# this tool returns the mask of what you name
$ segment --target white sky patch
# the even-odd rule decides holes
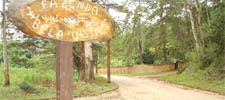
[[[3,2],[3,0],[0,0],[0,8],[1,12],[2,10],[3,6],[2,8]]]
[[[3,0],[0,0],[0,11],[2,11],[2,10],[3,6],[2,8],[3,2]],[[0,41],[2,36],[2,34],[1,36],[2,32],[2,27],[0,25]],[[2,17],[0,15],[0,22],[2,22]]]
[[[116,9],[109,9],[109,12],[110,14],[116,21],[125,20],[127,14],[125,13],[120,12],[115,10]]]
[[[108,0],[108,2],[113,3],[120,4],[118,5],[123,5],[123,3],[127,0]]]
[[[116,10],[112,8],[110,10],[109,8],[109,13],[113,18],[116,22],[123,21],[124,21],[127,15],[127,14]],[[122,5],[127,1],[125,0],[107,0],[107,2],[112,3],[113,3],[117,4],[121,6]]]

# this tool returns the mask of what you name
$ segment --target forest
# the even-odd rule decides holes
[[[179,62],[185,63],[184,67],[178,70],[179,75],[160,78],[160,80],[167,80],[172,82],[184,84],[188,85],[190,81],[197,82],[216,82],[215,84],[222,86],[211,90],[224,94],[225,86],[225,0],[127,0],[121,1],[115,0],[91,0],[100,5],[108,11],[115,21],[115,32],[113,37],[110,42],[111,46],[111,67],[126,66],[144,64],[169,64]],[[46,80],[50,81],[48,85],[54,83],[55,78],[56,54],[56,44],[55,40],[43,38],[39,38],[27,35],[22,32],[9,21],[7,17],[7,6],[12,0],[4,0],[2,4],[3,8],[1,11],[1,29],[0,56],[0,85],[3,86],[15,85],[14,89],[17,89],[19,83],[22,88],[27,85],[32,88],[29,84],[42,84],[46,83]],[[91,63],[89,75],[84,72],[89,69],[83,60],[85,60],[84,53],[86,48],[85,46],[86,42],[74,42],[73,44],[74,80],[89,82],[91,80],[106,81],[98,76],[94,75],[94,69],[99,68],[107,67],[107,51],[108,41],[103,42],[88,42],[92,44],[88,49],[92,49],[93,60],[89,62]],[[0,87],[0,92],[10,95],[4,87]],[[40,86],[36,88],[38,91],[45,88]],[[52,98],[55,92],[54,92],[49,96],[45,96]],[[0,98],[9,98],[2,95],[0,94]],[[112,82],[113,86],[108,88],[116,87]],[[21,97],[25,99],[30,97]],[[35,81],[39,79],[39,83]],[[83,83],[75,83],[79,85]],[[21,75],[25,73],[28,75]]]

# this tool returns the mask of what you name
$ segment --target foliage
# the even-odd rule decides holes
[[[225,60],[225,32],[224,25],[225,21],[224,20],[225,16],[224,1],[221,2],[216,4],[210,9],[215,9],[210,12],[211,14],[211,19],[209,24],[205,24],[205,28],[208,28],[207,32],[204,37],[206,46],[202,46],[200,50],[199,51],[193,50],[187,53],[186,56],[186,57],[188,61],[188,66],[192,66],[191,69],[194,69],[195,72],[199,70],[199,69],[204,70],[202,69],[207,70],[206,74],[209,73],[214,73],[218,74],[216,76],[217,76],[225,73],[220,73],[220,71],[225,64],[224,62]],[[216,75],[211,75],[211,77],[216,77],[214,76]],[[213,69],[214,70],[209,70],[209,69]],[[222,78],[225,76],[221,77]]]
[[[1,67],[0,68],[0,95],[1,100],[10,100],[14,99],[18,100],[31,99],[38,99],[55,98],[56,96],[55,82],[56,80],[56,71],[54,70],[49,69],[29,68],[30,69],[22,68],[10,68],[11,87],[4,87],[2,84],[3,80],[3,71]],[[107,83],[107,79],[99,76],[94,77],[97,79],[90,83],[77,83],[78,75],[75,71],[73,76],[74,88],[74,96],[82,96],[95,95],[118,88],[118,86],[114,83]]]
[[[28,68],[28,67],[32,67],[34,66],[33,63],[29,62],[29,61],[32,57],[30,53],[24,50],[22,47],[23,44],[19,41],[9,41],[8,44],[8,56],[10,64],[10,66],[14,67],[18,67],[22,66]]]
[[[19,88],[28,93],[31,93],[35,91],[35,88],[34,87],[30,85],[25,82],[22,83],[21,82],[18,86],[20,87]]]
[[[154,56],[155,56],[150,50],[146,49],[143,54],[142,56],[143,58],[143,63],[146,64],[153,64],[154,62]]]
[[[11,40],[9,41],[8,42],[8,55],[10,66],[11,67],[20,67],[31,68],[35,67],[50,68],[55,68],[55,46],[53,42],[51,41],[45,41],[45,43],[33,43],[36,45],[43,45],[40,47],[29,47],[30,45],[34,45],[27,41]],[[1,51],[0,54],[0,62],[3,62],[3,56]],[[2,45],[0,42],[0,50],[2,50]]]

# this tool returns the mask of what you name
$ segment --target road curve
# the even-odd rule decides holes
[[[98,96],[81,98],[77,98],[74,100],[225,100],[225,96],[219,95],[218,94],[200,90],[196,89],[194,89],[183,86],[172,84],[170,84],[166,82],[156,80],[155,78],[151,79],[144,78],[138,77],[130,77],[116,76],[112,76],[112,80],[118,84],[119,85],[119,89],[116,91],[108,93],[103,94]]]

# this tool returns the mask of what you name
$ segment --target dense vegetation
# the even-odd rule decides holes
[[[3,70],[0,70],[0,96],[1,100],[10,100],[14,99],[19,100],[37,99],[56,98],[56,91],[55,87],[56,83],[56,74],[55,70],[46,70],[35,68],[28,68],[30,69],[22,68],[10,68],[10,77],[11,83],[10,87],[4,87],[2,81],[3,83],[4,78],[3,77]],[[107,83],[107,80],[99,76],[96,76],[96,79],[90,83],[83,83],[77,82],[78,78],[77,73],[74,73],[73,77],[74,83],[74,96],[87,96],[94,95],[106,92],[107,91],[112,90],[117,88],[117,85],[114,83]]]

